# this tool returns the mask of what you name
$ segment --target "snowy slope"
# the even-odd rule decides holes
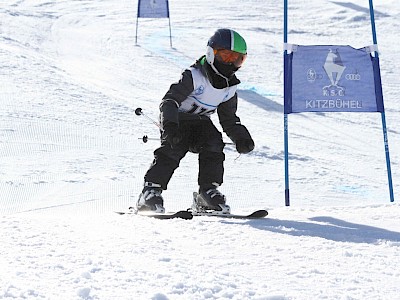
[[[298,114],[289,116],[290,183],[292,207],[284,207],[282,42],[283,38],[283,1],[170,1],[173,49],[169,44],[168,20],[164,19],[139,19],[138,42],[135,46],[136,1],[58,1],[27,0],[3,2],[0,6],[0,205],[0,298],[59,299],[399,299],[400,205],[389,201],[380,114]],[[135,108],[141,107],[146,114],[156,120],[159,102],[171,83],[179,79],[181,70],[203,54],[208,37],[219,27],[229,27],[241,33],[248,41],[249,57],[237,76],[242,80],[238,114],[253,136],[257,146],[253,152],[239,157],[234,148],[226,147],[225,182],[221,189],[234,211],[243,212],[265,207],[271,212],[266,220],[238,221],[198,218],[190,221],[178,220],[163,221],[134,216],[116,216],[111,211],[126,208],[136,201],[157,142],[142,143],[141,136],[158,137],[158,129],[145,118],[134,115]],[[372,44],[367,1],[291,0],[289,4],[289,42],[301,44],[349,44],[357,48]],[[399,189],[399,89],[398,85],[400,44],[398,38],[400,10],[396,0],[374,3],[395,195]],[[166,210],[186,209],[191,204],[191,193],[197,189],[197,156],[188,153],[164,194]]]

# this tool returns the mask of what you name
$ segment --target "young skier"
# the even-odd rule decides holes
[[[225,144],[222,139],[222,135],[213,124],[209,116],[216,111],[223,130],[234,143],[239,153],[248,153],[254,149],[254,142],[246,127],[241,124],[239,118],[236,114],[238,98],[236,92],[237,86],[240,82],[235,74],[245,61],[247,54],[247,48],[245,40],[235,31],[228,29],[218,29],[208,41],[206,54],[183,72],[179,81],[172,84],[162,100],[160,107],[161,139],[161,146],[154,151],[154,159],[144,178],[144,187],[137,203],[137,211],[145,211],[164,212],[162,191],[167,189],[167,185],[180,161],[188,151],[199,154],[199,171],[198,175],[199,193],[197,200],[197,205],[204,209],[222,211],[226,205],[226,197],[216,189],[223,183],[224,163],[225,156],[223,150]]]

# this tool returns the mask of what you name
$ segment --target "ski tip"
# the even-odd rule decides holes
[[[126,210],[118,211],[114,211],[114,213],[116,213],[120,215],[131,214],[137,214],[137,212],[134,207],[130,207]]]
[[[248,218],[263,218],[267,216],[268,216],[268,211],[266,210],[258,210],[252,213],[253,214],[248,215]]]
[[[127,213],[125,212],[117,211],[113,211],[116,213],[120,215],[123,215]]]

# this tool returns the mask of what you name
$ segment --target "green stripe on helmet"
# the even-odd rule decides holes
[[[245,41],[243,37],[235,31],[231,30],[232,43],[231,44],[231,50],[239,53],[246,54],[247,54],[247,46]]]

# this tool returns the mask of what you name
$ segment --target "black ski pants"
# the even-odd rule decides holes
[[[198,153],[199,170],[198,175],[198,183],[201,188],[205,189],[215,187],[214,183],[221,185],[223,181],[224,168],[223,164],[225,157],[223,152],[224,144],[222,139],[222,135],[214,125],[209,117],[202,119],[180,121],[179,130],[183,140],[178,144],[172,147],[167,141],[162,139],[161,146],[154,151],[154,159],[144,178],[145,182],[157,183],[161,185],[162,189],[166,190],[169,182],[174,172],[178,167],[181,160],[188,152]]]

